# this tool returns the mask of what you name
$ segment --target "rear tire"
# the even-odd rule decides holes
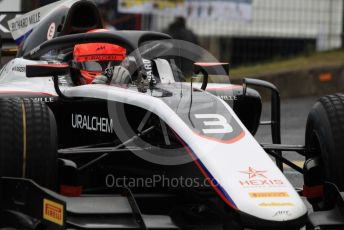
[[[315,157],[319,157],[324,173],[324,180],[334,183],[338,186],[341,191],[344,191],[344,94],[336,94],[334,95],[328,95],[323,97],[318,100],[311,110],[308,117],[306,129],[307,158]]]
[[[56,190],[57,186],[57,139],[56,124],[54,116],[50,109],[43,103],[31,99],[11,98],[6,99],[0,99],[0,176],[27,178],[32,179],[41,186]]]

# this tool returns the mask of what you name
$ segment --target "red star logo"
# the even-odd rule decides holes
[[[246,171],[238,171],[245,174],[248,174],[249,175],[249,179],[251,179],[255,177],[259,177],[268,178],[263,174],[267,172],[268,171],[262,171],[256,170],[251,167],[248,167],[250,168]]]

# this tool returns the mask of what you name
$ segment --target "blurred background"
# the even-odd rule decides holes
[[[343,0],[235,0],[104,0],[94,0],[104,16],[104,23],[108,28],[120,30],[149,30],[166,32],[178,39],[187,40],[200,45],[209,51],[220,60],[230,62],[232,67],[251,66],[264,63],[269,63],[289,59],[293,57],[308,57],[311,63],[297,62],[292,64],[288,63],[278,67],[279,70],[289,69],[290,65],[310,67],[317,65],[333,64],[341,61],[343,56],[341,52],[327,53],[324,63],[319,63],[319,57],[312,57],[319,52],[339,50],[343,45]],[[56,1],[52,0],[0,0],[0,11],[26,12]],[[259,74],[266,71],[255,68],[254,73]],[[8,26],[3,19],[0,28]],[[233,71],[233,77],[237,76],[241,72]],[[247,70],[242,74],[251,75],[251,71]],[[4,30],[1,30],[2,36],[6,37]],[[270,66],[265,68],[274,68]]]

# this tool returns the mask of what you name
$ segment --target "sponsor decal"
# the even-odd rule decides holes
[[[291,216],[293,215],[289,212],[291,211],[285,210],[279,210],[281,211],[277,211],[273,216],[273,217],[280,216]]]
[[[289,194],[286,192],[250,192],[249,195],[252,198],[266,198],[283,197],[289,197]]]
[[[40,50],[40,45],[38,46],[33,49],[32,50],[31,52],[30,50],[30,55],[34,55],[36,53]]]
[[[12,66],[12,71],[19,72],[25,72],[26,71],[26,67],[24,66],[14,66],[13,68]]]
[[[48,29],[47,36],[47,40],[50,40],[54,37],[56,28],[56,24],[54,22],[52,23],[51,23]]]
[[[113,120],[108,118],[102,117],[93,116],[77,114],[72,114],[72,127],[75,129],[79,129],[108,133],[113,133],[114,128],[113,127]]]
[[[59,76],[58,79],[58,84],[62,86],[68,86],[68,82],[66,76]]]
[[[43,218],[58,225],[63,226],[64,222],[64,209],[63,205],[60,204],[49,200],[48,199],[44,199],[43,202]]]
[[[149,82],[153,82],[153,84],[156,84],[156,80],[153,75],[152,69],[152,65],[151,61],[147,60],[148,59],[143,59],[143,65],[147,75],[147,80],[148,78]]]
[[[94,55],[78,57],[78,61],[95,61],[93,60],[101,61],[116,60],[120,60],[121,56],[108,55],[104,54],[105,55]]]
[[[260,203],[259,206],[264,207],[271,207],[286,206],[294,206],[294,204],[290,202],[268,202],[270,203],[266,202],[262,202],[264,203]]]
[[[253,188],[262,187],[284,187],[285,185],[282,179],[269,178],[267,175],[268,171],[264,170],[257,170],[251,167],[247,168],[249,169],[242,171],[238,171],[242,174],[246,174],[248,175],[248,179],[240,180],[238,182],[241,186],[249,188],[255,187]]]
[[[54,3],[49,4],[40,8],[8,21],[8,27],[11,31],[11,35],[18,45],[25,41],[26,40],[28,36],[41,21],[55,9],[55,8],[63,6],[68,7],[72,4],[74,4],[76,0],[62,0]]]
[[[280,186],[284,185],[283,181],[281,180],[240,180],[239,182],[242,186],[247,187],[269,187]]]
[[[21,20],[16,20],[9,24],[11,28],[10,28],[12,32],[19,30],[24,29],[32,25],[34,25],[41,21],[41,12],[35,12],[35,13],[27,15],[27,16],[20,19]]]
[[[249,179],[257,177],[268,178],[263,174],[267,172],[267,171],[256,170],[251,167],[249,167],[248,170],[244,171],[240,171],[240,172],[248,175],[249,177]]]
[[[105,50],[106,49],[105,46],[101,46],[97,48],[96,51]]]
[[[219,98],[225,101],[234,101],[238,100],[237,96],[218,96]]]
[[[53,97],[42,97],[40,98],[30,98],[34,101],[40,102],[51,103],[55,101],[55,98]]]

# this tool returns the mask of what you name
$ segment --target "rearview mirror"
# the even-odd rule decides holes
[[[229,63],[214,63],[206,62],[202,63],[198,62],[196,63],[194,63],[194,74],[197,74],[195,75],[202,73],[203,77],[201,89],[204,90],[206,89],[208,83],[208,79],[209,75],[228,75],[229,73]]]
[[[68,64],[43,64],[39,65],[27,65],[26,68],[26,77],[30,78],[35,77],[53,77],[54,86],[55,90],[60,97],[64,99],[70,99],[62,93],[59,87],[59,83],[58,76],[61,76],[69,74],[70,68]]]
[[[207,72],[208,75],[224,75],[224,74],[228,75],[229,73],[229,63],[215,63],[208,62],[200,63],[202,62],[197,62],[195,63],[194,64],[194,73],[197,74],[202,70],[206,72]]]
[[[40,65],[27,65],[26,68],[26,75],[28,78],[37,77],[50,77],[55,76],[53,77],[65,75],[69,74],[69,71],[70,69],[68,64],[42,64]]]

